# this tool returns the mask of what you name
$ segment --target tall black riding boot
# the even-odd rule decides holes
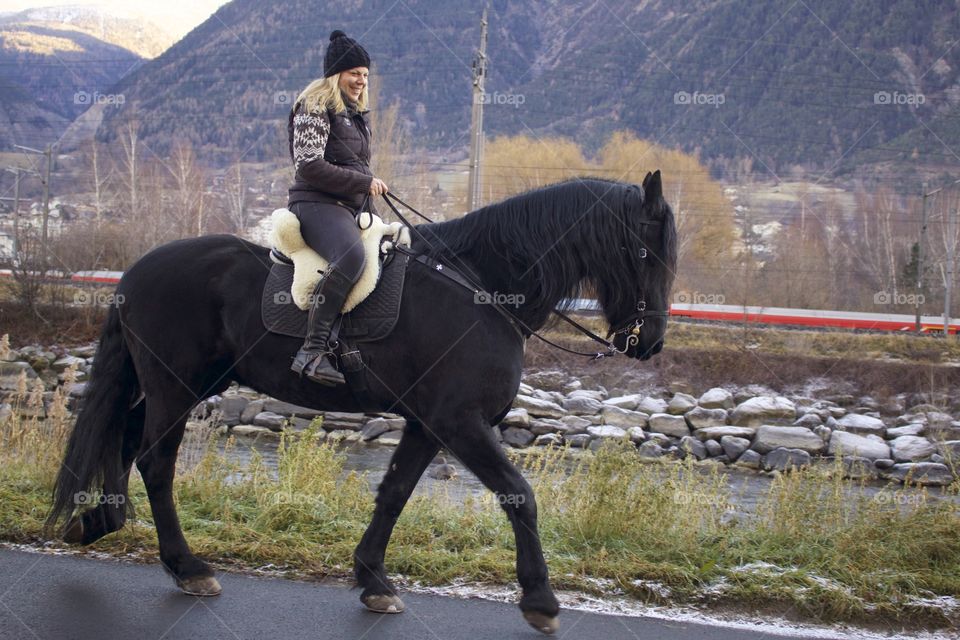
[[[302,376],[306,374],[313,381],[330,386],[344,384],[345,380],[341,373],[334,368],[327,356],[333,356],[328,344],[333,325],[339,315],[343,302],[355,283],[334,267],[330,267],[328,272],[318,284],[313,293],[312,305],[309,312],[307,334],[303,345],[295,357],[291,369]]]

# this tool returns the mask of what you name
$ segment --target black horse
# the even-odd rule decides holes
[[[373,517],[355,552],[355,574],[365,606],[378,612],[399,612],[404,608],[384,570],[384,554],[394,526],[420,475],[443,446],[499,496],[515,498],[500,500],[515,532],[517,576],[523,593],[519,606],[528,622],[543,633],[556,632],[559,605],[551,589],[537,531],[537,510],[531,487],[504,454],[492,430],[508,412],[520,383],[526,331],[543,328],[560,301],[579,295],[581,284],[592,285],[619,350],[643,361],[661,350],[667,315],[642,309],[666,311],[676,263],[676,231],[672,212],[662,195],[659,170],[640,186],[591,178],[576,179],[530,191],[448,222],[417,226],[412,249],[429,255],[481,281],[486,292],[514,295],[516,324],[468,291],[415,261],[410,261],[398,321],[390,339],[364,345],[371,362],[369,392],[382,410],[398,412],[408,424],[377,493]],[[178,521],[172,491],[177,453],[189,413],[201,400],[225,390],[232,380],[279,399],[318,410],[363,411],[348,387],[322,387],[288,371],[300,340],[268,333],[261,322],[259,295],[271,265],[266,248],[226,234],[174,241],[152,250],[126,271],[117,288],[118,305],[110,309],[96,354],[91,379],[56,482],[48,527],[66,521],[60,532],[68,542],[90,543],[124,526],[126,500],[110,500],[80,514],[75,494],[92,490],[125,498],[132,464],[136,462],[146,487],[158,535],[161,563],[185,593],[214,596],[221,591],[210,566],[191,552]]]

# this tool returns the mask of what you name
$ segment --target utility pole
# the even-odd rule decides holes
[[[927,228],[927,216],[928,184],[924,180],[922,188],[921,226],[917,257],[917,268],[915,292],[915,332],[919,334],[921,331],[921,306],[923,283],[923,256],[924,246],[926,242]]]
[[[479,207],[481,196],[480,173],[483,148],[483,106],[486,95],[484,91],[484,82],[486,73],[487,13],[486,6],[482,12],[481,25],[481,38],[480,47],[473,63],[473,79],[471,131],[470,170],[469,174],[467,203],[469,212]]]
[[[22,169],[19,167],[7,167],[6,170],[14,174],[14,180],[15,184],[14,188],[13,207],[13,227],[12,250],[12,260],[16,266],[19,252],[19,211],[21,188],[21,173]],[[0,200],[10,200],[10,198],[0,196]]]
[[[944,338],[949,336],[951,309],[951,299],[955,265],[954,255],[955,251],[956,235],[956,212],[949,212],[945,213],[948,217],[947,246],[945,289],[944,316]]]
[[[45,173],[42,182],[44,187],[43,206],[41,247],[42,254],[41,259],[41,270],[44,275],[47,271],[48,245],[48,232],[50,189],[53,159],[53,145],[48,145],[44,151],[20,145],[14,145],[15,147],[31,153],[45,155],[46,163]]]

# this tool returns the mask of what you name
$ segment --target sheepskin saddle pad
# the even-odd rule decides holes
[[[391,328],[395,323],[408,255],[392,250],[397,245],[410,246],[409,230],[399,223],[388,223],[367,211],[357,215],[366,257],[364,271],[345,301],[342,311],[344,317],[340,335],[369,340]],[[296,215],[286,209],[277,209],[272,215],[272,230],[270,236],[272,266],[264,287],[261,302],[262,319],[266,328],[272,332],[295,337],[306,336],[309,298],[328,267],[327,261],[304,243]]]

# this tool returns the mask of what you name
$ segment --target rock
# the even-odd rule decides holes
[[[934,463],[947,464],[947,459],[943,456],[939,454],[935,453],[930,456],[929,461]],[[2,410],[0,410],[0,416],[2,416]],[[2,421],[2,417],[0,417],[0,421]]]
[[[668,389],[670,393],[674,394],[681,393],[688,394],[692,393],[692,388],[690,384],[684,381],[680,380],[674,380],[668,385]]]
[[[303,430],[309,428],[313,423],[314,419],[302,418],[297,417],[293,417],[288,419],[287,428],[295,430]]]
[[[620,396],[604,400],[602,404],[629,410],[635,410],[643,395],[637,394],[632,394],[630,395]]]
[[[796,449],[814,453],[821,452],[824,448],[825,444],[821,437],[805,427],[789,426],[773,426],[765,425],[759,427],[753,442],[752,448],[760,453],[767,453],[779,448],[792,450]]]
[[[748,449],[743,452],[738,459],[734,462],[734,466],[742,467],[752,469],[759,469],[762,461],[762,456],[758,452]]]
[[[586,433],[582,433],[580,434],[576,434],[566,437],[566,440],[572,448],[586,448],[589,444],[592,438],[592,436]]]
[[[532,373],[524,377],[523,381],[533,387],[550,391],[560,391],[569,381],[569,377],[565,372],[558,370],[546,370]]]
[[[526,410],[530,416],[542,418],[561,418],[568,413],[559,405],[552,401],[540,399],[528,396],[517,395],[513,403],[513,408],[521,408]]]
[[[13,416],[12,404],[6,403],[0,403],[0,424],[2,424]]]
[[[240,418],[240,424],[251,424],[256,415],[263,411],[264,404],[264,400],[253,400],[248,403],[241,413]]]
[[[889,446],[877,435],[862,436],[838,430],[832,433],[828,448],[828,453],[835,456],[840,455],[855,455],[872,459],[889,458],[891,454]]]
[[[563,409],[575,415],[583,416],[584,415],[595,415],[601,412],[603,405],[600,401],[594,398],[578,396],[579,397],[570,397],[563,401]]]
[[[926,424],[922,423],[912,423],[907,425],[886,429],[886,436],[889,440],[903,436],[920,436],[924,434],[926,430]]]
[[[787,420],[792,421],[796,419],[796,410],[794,404],[789,400],[781,396],[762,396],[748,399],[737,406],[731,416],[731,421],[734,425],[743,426],[758,426],[778,420]]]
[[[698,460],[704,460],[707,456],[707,450],[704,444],[695,438],[689,435],[681,438],[679,446],[681,450],[693,456]]]
[[[830,428],[824,425],[819,425],[813,429],[813,432],[821,438],[825,443],[829,442],[832,432]]]
[[[924,437],[908,435],[904,435],[893,439],[889,444],[891,448],[894,460],[898,462],[912,462],[922,460],[935,453],[935,448],[933,444]]]
[[[246,425],[237,425],[230,428],[229,433],[232,435],[240,437],[279,437],[279,432],[264,426]]]
[[[779,471],[783,472],[795,469],[800,469],[809,466],[811,462],[811,457],[809,452],[805,450],[794,448],[779,447],[767,453],[763,458],[761,464],[764,469],[770,471]]]
[[[710,408],[696,407],[685,414],[685,418],[692,429],[700,429],[709,427],[724,426],[728,418],[728,414],[726,410],[721,408]]]
[[[571,433],[584,432],[585,428],[579,431],[572,429],[566,424],[559,420],[543,418],[545,419],[531,420],[526,428],[536,436],[552,433]],[[523,429],[522,425],[503,425],[506,426],[519,426]]]
[[[836,428],[851,433],[863,435],[872,434],[883,435],[886,428],[882,420],[878,418],[863,415],[853,414],[847,414],[838,420]]]
[[[531,421],[529,414],[526,409],[520,408],[511,408],[503,419],[500,424],[504,426],[512,426],[524,428],[529,427]]]
[[[684,417],[662,413],[658,413],[650,416],[647,427],[650,431],[676,437],[682,437],[690,434],[689,428]]]
[[[25,374],[27,379],[28,390],[32,380],[38,378],[37,372],[26,362],[14,362],[0,361],[0,390],[7,391],[15,391],[18,385],[18,381],[21,374]]]
[[[641,458],[650,459],[654,459],[662,457],[665,453],[664,449],[660,445],[653,441],[648,441],[641,444],[638,448],[638,454]]]
[[[593,389],[579,389],[568,392],[567,397],[571,399],[573,398],[582,397],[593,399],[602,402],[606,396],[606,392],[601,390]]]
[[[365,424],[361,430],[361,437],[363,441],[370,441],[375,439],[385,433],[392,430],[393,425],[386,418],[378,417],[370,420]]]
[[[265,427],[273,431],[279,432],[283,430],[284,424],[287,419],[286,417],[269,411],[263,411],[256,415],[253,421],[253,425],[258,426]]]
[[[896,461],[888,458],[880,458],[875,460],[874,461],[874,466],[878,469],[889,469],[893,467]]]
[[[946,465],[929,462],[919,462],[917,463],[908,463],[896,464],[886,472],[885,476],[902,482],[927,486],[946,486],[952,483],[954,479],[950,470]]]
[[[807,413],[800,417],[794,424],[793,426],[804,427],[812,429],[823,424],[823,421],[819,415],[815,413]]]
[[[685,393],[676,393],[671,399],[667,406],[667,413],[674,415],[682,415],[693,409],[697,406],[697,399],[690,395]]]
[[[363,414],[342,412],[327,411],[321,413],[323,420],[322,425],[325,431],[338,430],[360,431],[366,419]],[[311,417],[308,415],[301,415],[302,411],[295,414],[302,417]]]
[[[643,442],[646,438],[645,434],[642,428],[636,426],[627,428],[627,434],[631,441],[636,444]]]
[[[629,427],[633,426],[646,427],[648,424],[648,414],[636,411],[621,408],[614,406],[604,406],[600,414],[603,424],[624,427]]]
[[[574,379],[566,383],[563,387],[562,391],[568,394],[574,391],[581,390],[582,388],[582,384],[580,380]]]
[[[701,395],[698,401],[698,405],[702,408],[707,409],[734,409],[734,403],[733,395],[727,390],[720,388],[712,388]]]
[[[938,443],[937,448],[940,454],[948,460],[958,464],[960,464],[960,440],[952,440],[950,441],[945,441]]]
[[[232,395],[228,396],[224,396],[220,404],[219,408],[222,414],[222,420],[226,425],[233,426],[241,423],[241,416],[243,411],[249,403],[249,399],[238,395]]]
[[[64,372],[68,367],[73,366],[79,371],[86,363],[84,358],[68,355],[55,360],[52,364],[52,368],[58,372]]]
[[[515,427],[508,427],[502,430],[503,438],[504,443],[517,448],[524,447],[534,441],[535,437],[533,433],[526,429]]]
[[[731,461],[736,461],[740,455],[749,449],[751,445],[751,441],[746,438],[727,435],[720,438],[720,443],[724,452]]]
[[[321,411],[300,406],[274,399],[264,399],[263,410],[279,414],[285,416],[294,416],[308,418],[313,418],[324,414]],[[345,415],[356,415],[354,414],[342,414]],[[360,420],[358,417],[357,421],[359,424]]]
[[[375,441],[378,443],[390,446],[395,446],[399,444],[403,434],[403,432],[398,430],[389,431],[379,436]]]
[[[876,479],[878,475],[877,469],[870,459],[857,456],[847,456],[842,458],[843,474],[845,478],[856,479]]]
[[[643,397],[638,403],[636,410],[650,415],[657,413],[666,413],[667,407],[667,402],[661,399],[649,397]]]
[[[587,427],[592,425],[601,423],[601,418],[587,418],[579,416],[569,415],[560,419],[560,423],[565,426],[567,433],[584,433]]]
[[[619,427],[610,425],[605,425],[601,426],[592,426],[587,428],[587,433],[597,438],[623,438],[628,434],[625,430]]]
[[[707,452],[708,457],[716,457],[724,454],[724,450],[720,443],[716,440],[710,439],[703,442]]]
[[[563,446],[563,437],[554,433],[548,433],[536,437],[534,444],[537,446]]]
[[[756,432],[756,427],[720,426],[716,427],[709,427],[696,430],[693,435],[701,440],[715,439],[722,440],[722,438],[727,436],[748,439],[752,439]]]
[[[665,434],[653,432],[647,433],[647,441],[653,441],[659,444],[661,447],[666,448],[672,445],[672,441],[671,437]]]
[[[518,387],[517,394],[522,395],[530,396],[534,391],[533,387],[525,383],[521,382]]]

